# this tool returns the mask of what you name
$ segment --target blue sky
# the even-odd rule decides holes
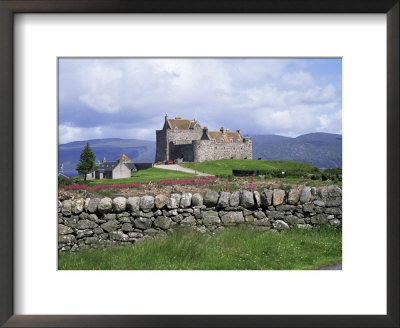
[[[59,143],[100,138],[115,138],[155,140],[155,130],[162,128],[165,114],[190,119],[196,118],[203,126],[207,125],[210,130],[218,129],[223,126],[232,130],[240,129],[243,134],[275,134],[294,137],[305,133],[318,132],[342,133],[342,59],[265,59],[248,58],[202,59],[198,58],[184,59],[143,59],[137,58],[115,59],[81,59],[65,58],[59,60]]]

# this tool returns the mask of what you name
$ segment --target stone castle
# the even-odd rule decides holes
[[[191,162],[199,162],[229,158],[240,159],[252,159],[252,143],[251,138],[247,137],[243,138],[239,130],[234,131],[221,127],[219,131],[209,131],[205,125],[203,128],[197,120],[192,120],[182,119],[178,116],[171,120],[166,114],[164,125],[162,130],[156,130],[156,162],[164,161],[168,160],[177,161],[181,160]]]

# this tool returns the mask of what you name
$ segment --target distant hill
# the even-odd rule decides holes
[[[288,160],[304,162],[312,164],[320,168],[342,168],[342,135],[325,133],[312,133],[299,136],[295,138],[284,137],[275,135],[250,135],[253,141],[253,159],[261,158],[271,160]]]
[[[64,174],[68,176],[73,176],[77,175],[75,168],[79,160],[80,154],[84,146],[85,146],[88,141],[96,157],[96,162],[101,160],[105,156],[107,161],[115,161],[121,154],[125,154],[134,162],[154,162],[155,156],[155,142],[142,140],[111,138],[109,139],[96,139],[84,141],[78,141],[59,145],[59,168],[61,163],[63,163],[64,170]]]
[[[342,167],[342,136],[338,134],[320,133],[312,133],[293,138],[275,135],[250,135],[253,141],[253,159],[260,158],[270,160],[283,160],[304,162],[312,164],[320,168],[331,168]],[[121,154],[125,154],[135,162],[154,162],[156,145],[154,141],[149,141],[133,139],[126,139],[113,138],[109,139],[101,139],[87,140],[96,156],[96,162],[102,160],[104,155],[108,161],[115,161]],[[81,152],[87,141],[78,141],[59,145],[59,165],[63,162],[64,170],[64,174],[71,176],[77,175],[75,168]]]

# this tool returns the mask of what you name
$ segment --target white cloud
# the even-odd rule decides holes
[[[107,126],[99,126],[88,128],[76,127],[69,124],[63,124],[59,126],[59,143],[62,144],[68,143],[74,141],[79,141],[92,139],[113,138],[131,139],[150,140],[155,140],[155,128],[111,128]]]
[[[85,128],[73,126],[67,123],[68,124],[63,124],[59,125],[59,143],[62,144],[74,141],[85,140],[91,139],[102,138],[102,128],[100,127]]]
[[[282,76],[282,81],[287,85],[293,87],[300,87],[304,88],[314,83],[314,79],[312,77],[310,73],[301,71],[291,73],[287,73]]]
[[[118,68],[114,68],[103,65],[100,63],[95,61],[92,65],[85,66],[79,73],[83,88],[83,94],[79,95],[79,99],[97,112],[104,113],[115,113],[119,111],[121,107],[120,101],[122,81],[122,71]]]
[[[95,137],[111,137],[155,139],[154,130],[162,127],[164,116],[167,112],[171,116],[179,115],[185,118],[198,118],[202,124],[214,129],[222,125],[250,133],[269,134],[297,135],[321,129],[325,131],[341,130],[341,116],[340,112],[341,102],[340,86],[307,71],[307,66],[293,60],[271,59],[267,60],[259,59],[197,59],[101,59],[97,60],[71,60],[60,75],[61,81],[60,101],[72,108],[78,104],[88,106],[96,115],[91,114],[91,128],[78,128],[85,125],[85,116],[69,125],[64,122],[60,129],[60,140],[79,140],[74,138],[85,138],[91,134]],[[96,116],[110,115],[110,122],[100,122],[96,125]],[[132,126],[122,128],[117,126],[119,122]]]

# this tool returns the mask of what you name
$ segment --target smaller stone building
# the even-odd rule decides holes
[[[135,164],[131,162],[131,160],[124,153],[114,162],[107,162],[104,156],[102,162],[97,164],[97,169],[93,172],[87,174],[87,180],[94,179],[116,179],[127,178],[131,177],[131,172],[137,171]]]

